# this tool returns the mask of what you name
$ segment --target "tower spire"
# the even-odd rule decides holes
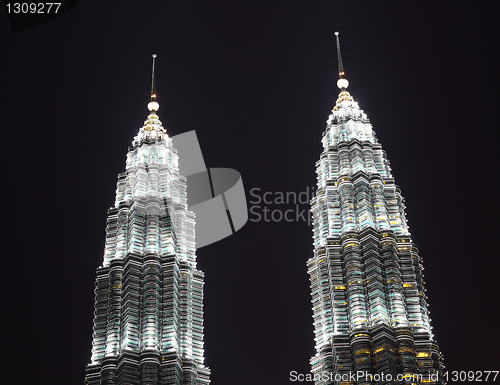
[[[157,56],[158,55],[154,54],[152,56],[153,59],[152,64],[152,74],[151,91],[151,97],[154,98],[156,97],[155,92],[154,74],[155,64],[155,60]]]
[[[155,60],[157,56],[156,54],[153,54],[152,57],[153,58],[152,63],[152,70],[151,91],[151,100],[149,104],[148,105],[148,109],[151,111],[157,111],[159,108],[159,104],[156,99],[157,95],[156,96],[155,83],[155,77],[154,79],[155,71]]]
[[[339,32],[335,32],[336,39],[337,51],[339,75],[339,80],[337,81],[337,85],[342,91],[342,89],[346,89],[348,87],[349,83],[344,77],[345,73],[344,72],[342,60],[341,53],[339,38]]]

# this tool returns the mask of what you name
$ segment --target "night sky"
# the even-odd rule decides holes
[[[322,150],[321,138],[325,123],[338,95],[335,31],[339,31],[348,90],[368,116],[391,163],[392,171],[405,199],[410,230],[424,260],[426,288],[434,331],[449,371],[500,370],[498,347],[498,176],[498,67],[493,58],[498,45],[496,10],[485,2],[375,1],[256,1],[246,2],[178,0],[129,2],[81,0],[69,13],[43,25],[13,33],[6,12],[0,12],[1,57],[0,104],[2,131],[2,154],[3,238],[2,246],[4,348],[11,360],[2,372],[16,377],[16,383],[83,384],[85,366],[89,363],[92,338],[95,269],[102,263],[107,209],[114,204],[117,174],[124,171],[127,148],[147,117],[152,53],[158,54],[156,66],[159,115],[170,136],[195,129],[208,167],[230,167],[240,171],[250,207],[255,206],[256,192],[310,193],[316,181],[315,164]],[[250,213],[249,222],[236,234],[197,251],[199,268],[205,272],[205,354],[213,385],[289,384],[289,372],[309,373],[309,358],[315,354],[310,293],[306,262],[312,255],[312,230],[305,221],[264,222]],[[308,204],[267,204],[269,210],[309,210]]]

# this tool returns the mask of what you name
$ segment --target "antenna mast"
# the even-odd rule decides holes
[[[154,75],[155,65],[155,60],[157,56],[158,55],[154,54],[152,56],[153,59],[152,64],[152,73],[151,90],[151,97],[152,99],[156,98],[155,89]]]
[[[157,56],[158,55],[154,54],[152,56],[153,60],[152,65],[152,70],[151,91],[151,100],[148,105],[148,109],[151,111],[156,111],[159,109],[159,105],[156,98],[157,98],[155,87],[154,71],[155,69],[155,60]]]
[[[338,59],[339,77],[340,78],[342,79],[344,75],[343,63],[342,62],[341,52],[339,38],[339,32],[335,32],[334,34],[336,35],[337,53]]]
[[[339,32],[335,32],[337,48],[338,63],[339,75],[339,79],[337,82],[337,86],[342,90],[346,89],[348,87],[349,83],[344,77],[344,72],[342,60],[341,53],[339,38]]]

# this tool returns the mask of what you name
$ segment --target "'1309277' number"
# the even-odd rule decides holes
[[[488,381],[490,378],[492,381],[496,381],[497,376],[499,373],[499,371],[457,371],[447,372],[446,370],[443,374],[446,381],[450,380],[456,382],[458,381],[463,382],[467,381],[471,382],[484,381]]]
[[[61,3],[38,3],[33,2],[33,3],[6,3],[8,13],[44,13],[57,13],[60,8]]]

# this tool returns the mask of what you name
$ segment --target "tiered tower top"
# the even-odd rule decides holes
[[[167,137],[166,130],[163,128],[162,123],[156,113],[159,109],[159,104],[157,100],[157,95],[155,89],[155,60],[157,56],[156,54],[151,55],[153,59],[152,68],[151,95],[151,99],[148,104],[148,108],[150,113],[145,121],[143,126],[134,141],[139,140],[163,140]]]

